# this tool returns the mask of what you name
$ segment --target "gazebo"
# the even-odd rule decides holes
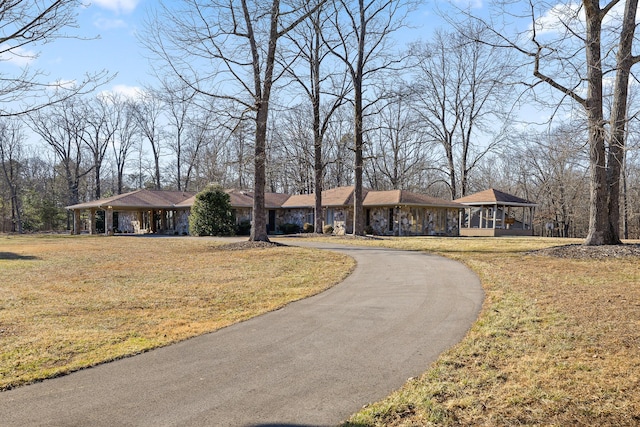
[[[490,189],[454,200],[466,207],[460,211],[459,220],[459,229],[460,236],[482,236],[486,237],[503,236],[533,236],[533,223],[536,203],[521,198],[495,189]]]

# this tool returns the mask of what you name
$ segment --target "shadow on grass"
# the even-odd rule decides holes
[[[281,423],[267,423],[263,424],[252,424],[245,427],[313,427],[315,426],[305,424],[301,424]]]
[[[38,260],[39,258],[34,256],[26,255],[22,255],[10,252],[0,252],[0,260]]]

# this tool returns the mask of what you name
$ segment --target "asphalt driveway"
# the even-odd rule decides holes
[[[344,282],[321,294],[289,305],[282,309],[221,330],[160,349],[39,383],[0,393],[0,425],[15,426],[259,426],[275,425],[325,426],[338,424],[365,404],[385,397],[409,378],[424,372],[440,353],[461,340],[478,315],[484,297],[478,278],[462,264],[435,255],[387,249],[343,246],[338,244],[303,244],[343,252],[355,258],[358,264],[356,270]]]

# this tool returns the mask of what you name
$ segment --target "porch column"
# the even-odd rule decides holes
[[[482,206],[480,207],[479,220],[479,229],[485,228],[484,227],[483,220],[484,214],[484,210],[485,210],[484,206]]]
[[[497,216],[498,205],[495,205],[494,209],[493,210],[493,217],[492,221],[493,221],[492,227],[495,231],[496,228]]]
[[[89,216],[89,232],[91,235],[96,234],[96,209],[90,209]]]
[[[533,226],[534,221],[535,207],[531,206],[533,207],[528,208],[530,209],[530,223],[531,233],[532,237],[534,234],[535,236],[534,225]]]
[[[149,211],[149,218],[151,234],[152,233],[156,234],[157,230],[155,218],[155,212],[156,211],[153,210]]]
[[[110,235],[114,234],[113,233],[113,209],[109,206],[105,211],[105,234]]]
[[[144,214],[142,211],[138,211],[137,213],[137,217],[138,223],[137,229],[135,229],[135,233],[142,233],[142,231],[144,228]]]
[[[167,229],[167,223],[166,210],[160,210],[158,211],[160,218],[160,231],[164,231],[163,232]]]
[[[77,235],[81,234],[81,211],[77,209],[73,211],[73,234]]]

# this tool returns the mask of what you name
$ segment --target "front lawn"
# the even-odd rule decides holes
[[[290,302],[315,294],[341,281],[353,268],[354,260],[332,252],[291,247],[257,248],[241,250],[221,250],[218,243],[211,240],[184,237],[172,238],[83,236],[2,236],[0,240],[0,390],[63,374],[85,367],[134,354],[218,329],[283,306]]]
[[[638,426],[640,420],[640,257],[592,259],[569,259],[527,254],[530,250],[582,242],[577,240],[530,238],[397,238],[392,239],[352,242],[356,244],[380,245],[439,253],[465,263],[480,276],[486,295],[484,307],[478,320],[461,343],[445,353],[418,378],[411,379],[405,386],[381,402],[371,404],[350,419],[346,426],[468,426],[472,425],[581,426]]]

